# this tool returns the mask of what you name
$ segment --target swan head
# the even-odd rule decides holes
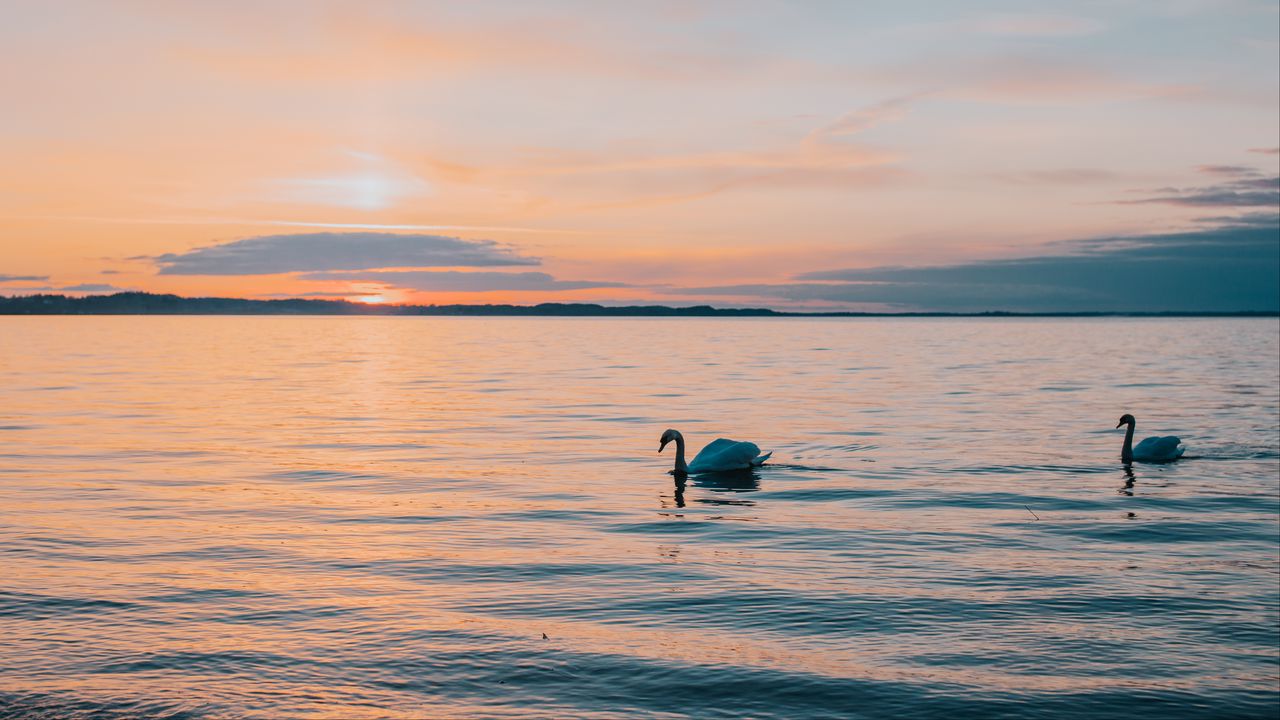
[[[667,444],[675,440],[680,437],[680,433],[673,429],[668,429],[661,435],[660,442],[659,453],[661,453]]]
[[[1116,429],[1126,425],[1133,425],[1137,423],[1133,415],[1129,414],[1124,414],[1119,420]]]

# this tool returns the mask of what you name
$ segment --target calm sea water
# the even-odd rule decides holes
[[[72,718],[771,717],[1276,717],[1280,660],[1280,359],[1277,320],[908,320],[121,317],[0,317],[0,717]],[[657,439],[667,426],[682,430],[695,450],[718,436],[755,441],[774,461],[753,475],[675,481]],[[1179,434],[1190,457],[1167,466],[1120,465],[1121,413],[1137,415],[1138,435]]]

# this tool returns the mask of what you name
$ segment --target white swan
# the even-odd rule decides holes
[[[715,440],[702,449],[691,463],[686,464],[685,455],[685,441],[681,433],[673,429],[668,429],[661,436],[659,450],[660,454],[668,443],[674,441],[677,449],[673,473],[679,475],[742,470],[761,466],[773,453],[761,454],[758,446],[750,442],[740,442],[722,438]]]
[[[1185,448],[1181,443],[1181,439],[1175,436],[1149,437],[1141,441],[1137,447],[1133,447],[1132,442],[1136,425],[1136,420],[1132,414],[1125,414],[1120,419],[1116,428],[1127,425],[1126,433],[1121,458],[1123,463],[1130,463],[1134,461],[1147,462],[1169,462],[1177,459],[1183,455]]]

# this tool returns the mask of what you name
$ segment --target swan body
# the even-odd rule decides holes
[[[1185,451],[1185,447],[1177,436],[1155,436],[1144,439],[1134,447],[1132,443],[1136,424],[1136,420],[1133,415],[1125,414],[1120,419],[1116,427],[1127,426],[1126,433],[1121,455],[1122,462],[1129,463],[1136,461],[1157,463],[1174,461],[1181,457]]]
[[[659,452],[670,442],[675,441],[677,448],[674,473],[680,475],[744,470],[761,466],[773,453],[761,454],[759,447],[753,443],[720,438],[715,440],[703,448],[689,464],[685,460],[685,440],[679,431],[669,429],[661,436]]]

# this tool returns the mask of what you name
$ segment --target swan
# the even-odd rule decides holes
[[[753,443],[736,441],[722,438],[714,440],[700,451],[691,463],[686,464],[685,455],[685,440],[679,431],[669,428],[661,435],[659,451],[661,453],[667,444],[674,441],[677,448],[673,474],[681,475],[742,470],[760,466],[771,456],[772,452],[761,455],[759,447]]]
[[[1132,442],[1136,424],[1136,420],[1132,414],[1125,414],[1120,418],[1116,428],[1127,425],[1126,433],[1121,458],[1123,463],[1130,463],[1134,461],[1147,462],[1168,462],[1176,460],[1182,456],[1185,450],[1179,438],[1175,436],[1149,437],[1141,441],[1137,447],[1133,447]]]

